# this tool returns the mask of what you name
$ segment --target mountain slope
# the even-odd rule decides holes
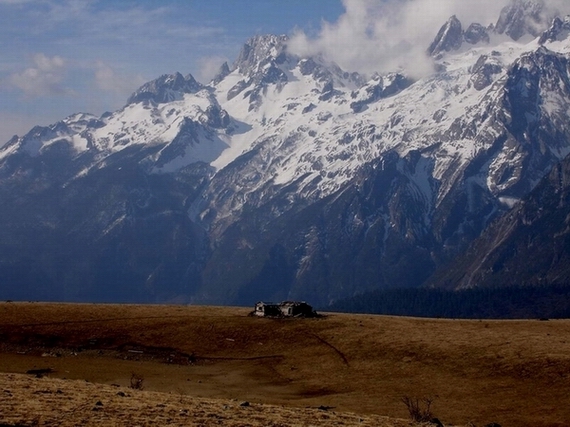
[[[570,156],[554,167],[527,197],[506,214],[488,227],[482,235],[474,241],[467,252],[432,278],[430,282],[433,286],[449,285],[460,288],[534,285],[546,283],[570,283]]]

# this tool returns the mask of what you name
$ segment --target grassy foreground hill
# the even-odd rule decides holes
[[[493,421],[507,427],[560,427],[570,425],[570,321],[476,321],[400,318],[365,315],[332,314],[316,319],[263,319],[248,317],[248,308],[21,303],[0,303],[0,373],[0,423],[34,422],[34,406],[43,399],[49,407],[59,407],[85,392],[91,399],[59,414],[60,421],[45,419],[46,425],[74,425],[80,418],[114,408],[114,403],[104,397],[121,393],[136,396],[157,392],[168,393],[150,398],[158,414],[165,408],[174,411],[174,400],[180,399],[179,410],[188,410],[190,403],[234,407],[238,418],[216,419],[214,425],[339,425],[398,425],[402,421],[393,420],[393,424],[382,424],[383,416],[400,419],[409,417],[402,397],[433,399],[432,412],[445,424],[485,426]],[[292,414],[281,419],[276,408],[286,412],[314,411],[296,421]],[[269,417],[255,424],[246,409],[265,412]],[[142,380],[143,392],[129,388],[133,374]],[[50,370],[45,378],[21,375],[38,370]],[[192,416],[185,425],[209,425]],[[349,417],[341,421],[318,419],[322,416]],[[123,403],[118,407],[115,412],[125,414],[129,406]],[[86,392],[69,391],[81,385]],[[116,425],[129,425],[116,417]],[[239,407],[243,401],[249,401],[250,407]]]
[[[44,378],[39,379],[16,374],[0,374],[0,386],[5,391],[0,406],[0,426],[110,426],[201,426],[220,425],[226,427],[306,426],[319,425],[374,427],[408,427],[410,422],[374,415],[361,415],[311,408],[293,408],[263,404],[252,404],[231,400],[198,398],[169,393],[162,393],[124,389],[111,386],[86,382]]]

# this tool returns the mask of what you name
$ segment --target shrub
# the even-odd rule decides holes
[[[143,390],[144,388],[144,376],[138,374],[133,372],[131,375],[130,384],[130,388],[138,390]]]
[[[416,422],[430,422],[433,418],[433,414],[431,410],[431,406],[433,402],[434,398],[424,398],[426,397],[420,399],[415,397],[404,396],[401,400],[407,408],[407,409],[412,420]]]

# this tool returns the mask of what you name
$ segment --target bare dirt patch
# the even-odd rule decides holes
[[[560,427],[569,425],[570,407],[567,402],[570,391],[570,321],[461,321],[336,314],[317,319],[267,319],[248,317],[248,308],[10,303],[0,303],[0,372],[21,374],[34,369],[53,369],[50,378],[128,387],[133,371],[144,378],[144,391],[170,393],[179,397],[246,400],[254,405],[267,404],[286,406],[292,410],[323,407],[364,416],[379,415],[402,419],[409,417],[401,397],[434,398],[432,413],[446,424],[464,425],[470,422],[481,427],[494,421],[505,427]]]

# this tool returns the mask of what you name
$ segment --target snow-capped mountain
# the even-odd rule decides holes
[[[200,84],[191,76],[165,75],[140,87],[120,110],[98,117],[79,113],[48,127],[37,127],[3,147],[0,152],[1,232],[0,295],[32,295],[72,300],[193,301],[248,304],[255,299],[305,298],[320,304],[379,287],[421,285],[437,267],[459,253],[497,217],[527,195],[552,168],[570,153],[570,127],[566,124],[570,103],[570,44],[568,19],[558,17],[545,26],[541,2],[517,0],[503,10],[496,25],[488,28],[474,22],[466,27],[455,17],[449,18],[426,51],[434,60],[434,72],[424,78],[412,80],[405,71],[367,76],[343,70],[323,56],[300,57],[289,52],[287,36],[257,36],[247,41],[232,67],[225,63],[210,84]],[[21,284],[15,291],[7,281]]]

